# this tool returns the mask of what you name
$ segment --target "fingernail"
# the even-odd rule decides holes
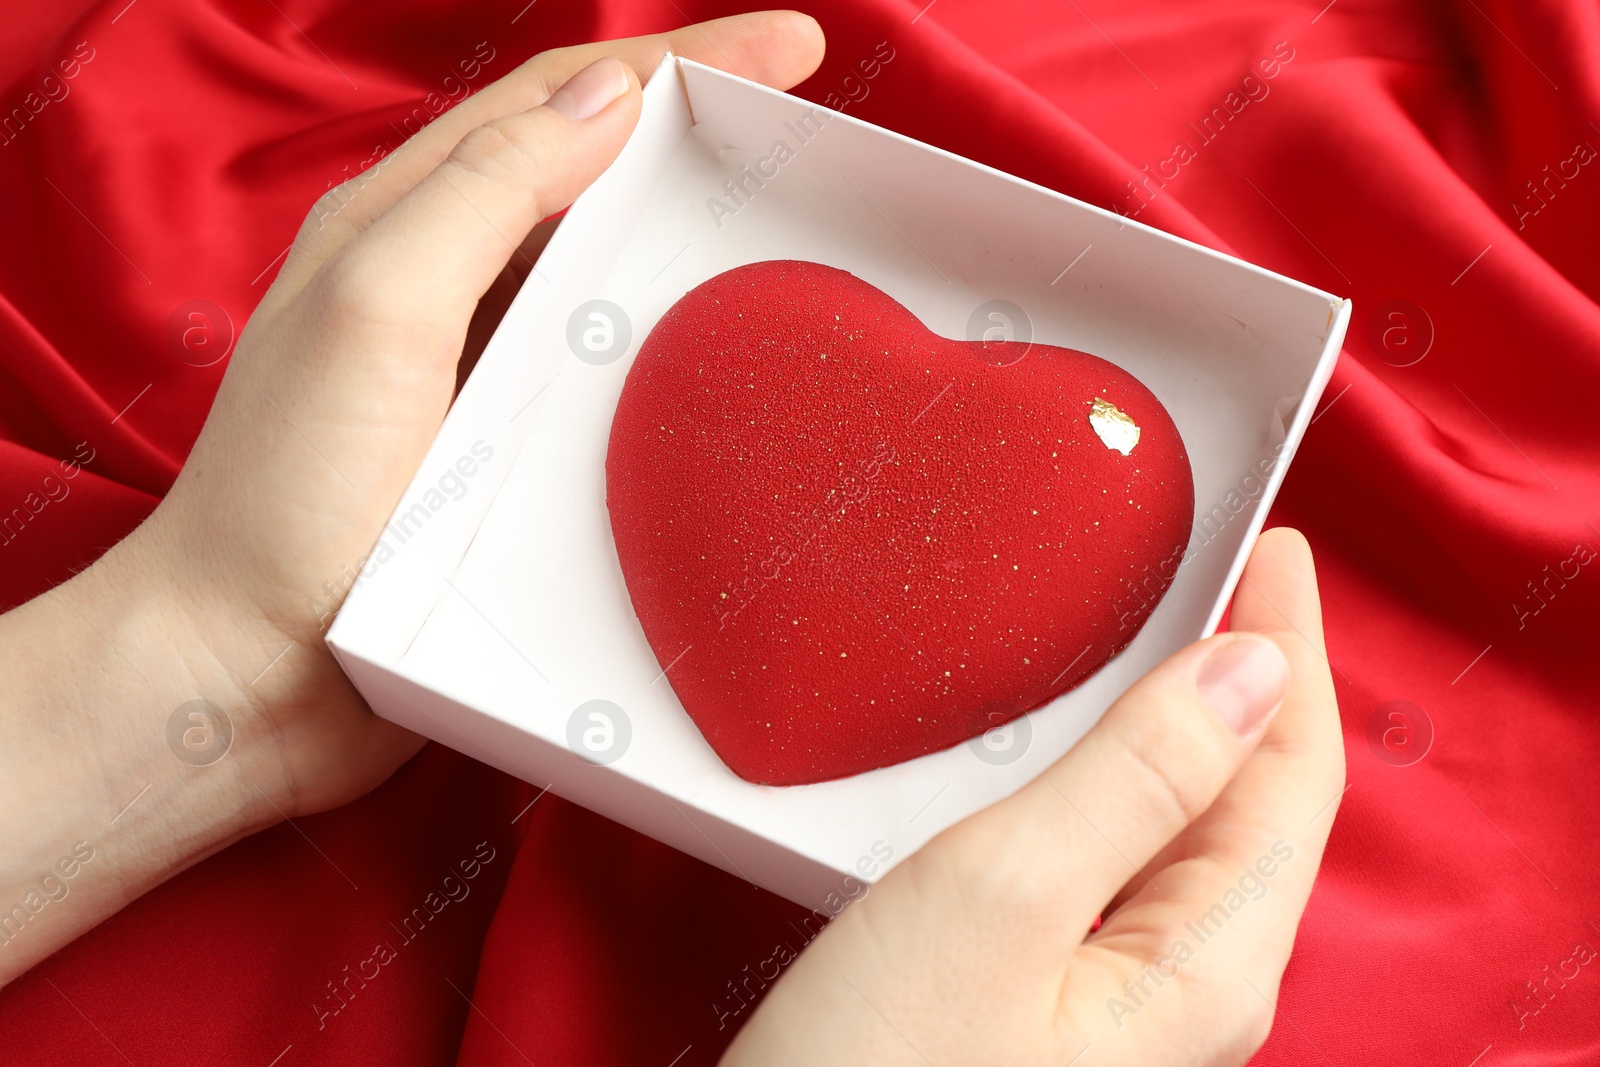
[[[571,120],[578,121],[592,117],[628,90],[629,82],[625,67],[615,58],[605,57],[580,70],[549,97],[545,106]]]
[[[1289,668],[1285,657],[1275,644],[1267,638],[1250,634],[1240,634],[1225,642],[1220,642],[1201,667],[1196,684],[1203,701],[1239,736],[1247,735],[1269,717],[1282,701],[1289,681]]]

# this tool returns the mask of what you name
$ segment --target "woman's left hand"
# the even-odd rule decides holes
[[[371,714],[321,641],[326,624],[423,458],[453,397],[463,356],[486,337],[538,248],[535,224],[563,209],[613,161],[639,118],[641,84],[668,50],[785,89],[811,74],[824,48],[818,24],[797,12],[765,12],[722,19],[661,35],[547,51],[447,112],[371,169],[328,193],[309,213],[276,280],[243,331],[206,424],[170,494],[141,526],[81,574],[0,619],[0,822],[9,834],[0,863],[0,900],[20,900],[78,839],[92,846],[94,876],[74,883],[74,907],[43,909],[0,959],[0,982],[7,981],[154,885],[230,842],[278,820],[335,807],[372,789],[419,749],[422,739]],[[233,734],[225,759],[210,763],[205,745],[219,745],[224,714]],[[168,745],[173,721],[199,751]]]

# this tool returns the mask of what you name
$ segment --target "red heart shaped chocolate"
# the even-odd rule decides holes
[[[622,572],[647,639],[687,712],[725,764],[746,780],[774,785],[812,783],[883,767],[964,741],[1044,703],[1089,676],[1134,637],[1175,571],[1187,544],[1194,507],[1188,456],[1171,418],[1151,392],[1124,370],[1083,352],[1035,344],[951,340],[935,335],[893,298],[844,271],[812,263],[768,260],[722,273],[688,292],[655,325],[628,373],[614,418],[607,459],[607,502]]]

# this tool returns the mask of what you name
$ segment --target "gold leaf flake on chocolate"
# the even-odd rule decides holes
[[[1107,448],[1115,450],[1126,456],[1130,454],[1140,439],[1140,430],[1130,417],[1107,400],[1097,397],[1093,403],[1089,418],[1092,427]]]

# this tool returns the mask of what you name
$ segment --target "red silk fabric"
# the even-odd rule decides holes
[[[1600,849],[1594,838],[1600,573],[1600,454],[1593,406],[1600,395],[1600,8],[1573,0],[1269,0],[1235,7],[1167,1],[817,0],[830,54],[803,95],[1356,299],[1349,344],[1272,517],[1305,530],[1318,555],[1351,781],[1284,985],[1277,1025],[1257,1064],[1571,1065],[1600,1063]],[[12,4],[0,57],[0,517],[27,510],[0,538],[0,601],[11,606],[61,580],[139,522],[171,483],[199,429],[223,368],[180,359],[168,323],[186,301],[212,301],[242,327],[313,197],[397,140],[405,119],[486,43],[475,88],[549,46],[657,30],[734,10],[723,3],[240,2]],[[0,1060],[22,1064],[711,1064],[747,1009],[729,993],[802,936],[799,909],[549,796],[465,759],[433,745],[368,799],[246,840],[161,887],[0,993]],[[445,874],[476,860],[476,878],[433,912]],[[44,481],[77,454],[79,477]],[[883,41],[894,59],[862,74]]]

